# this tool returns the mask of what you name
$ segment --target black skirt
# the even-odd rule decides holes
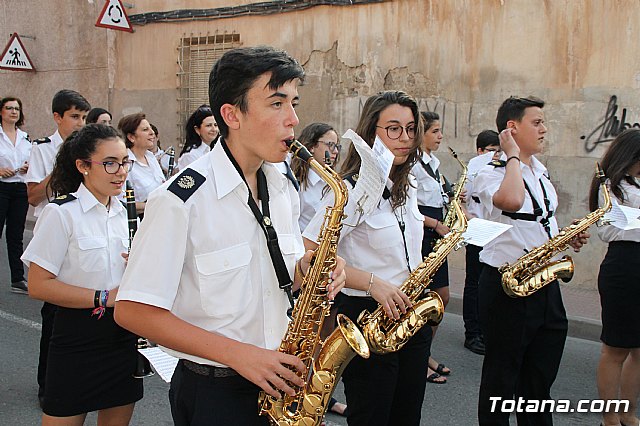
[[[56,310],[52,336],[50,340],[43,406],[43,412],[49,416],[65,417],[134,403],[143,397],[143,380],[133,378],[137,360],[136,336],[117,325],[114,320],[112,308],[107,308],[101,319],[92,315],[92,309],[73,309],[60,307]]]
[[[431,283],[428,288],[431,290],[449,286],[448,267],[448,261],[446,260],[434,275]],[[424,232],[422,244],[422,254],[423,258],[429,255],[433,251],[433,247],[440,237],[440,235],[432,229],[424,226]],[[423,215],[442,221],[444,217],[442,208],[438,208],[426,206],[419,206],[419,210]]]
[[[637,312],[638,301],[640,300],[640,270],[637,263],[640,258],[640,243],[628,241],[615,241],[610,243],[607,253],[600,267],[598,282],[602,311],[602,326],[601,341],[609,346],[621,348],[640,348],[640,318]]]

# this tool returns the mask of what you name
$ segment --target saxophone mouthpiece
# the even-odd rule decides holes
[[[450,147],[447,148],[450,150],[452,156],[457,159],[457,153]]]
[[[312,154],[308,150],[308,149],[297,140],[293,139],[285,140],[285,142],[288,147],[290,152],[295,156],[306,162],[313,158]]]
[[[606,180],[606,176],[599,162],[596,162],[596,176],[602,185],[603,184],[604,184]]]

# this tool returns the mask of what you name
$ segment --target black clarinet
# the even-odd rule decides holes
[[[169,147],[167,150],[167,153],[169,157],[167,173],[166,179],[168,179],[172,176],[175,164],[175,151],[173,147]]]
[[[135,196],[133,188],[130,182],[126,180],[126,204],[128,220],[129,240],[129,253],[136,231],[137,233],[137,216]],[[133,378],[142,378],[151,376],[155,374],[151,368],[149,360],[139,352],[137,352],[136,368],[133,374]],[[144,349],[150,346],[147,339],[138,336],[136,346],[137,349]]]

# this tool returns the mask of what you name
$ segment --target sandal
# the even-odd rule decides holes
[[[441,363],[439,363],[435,369],[433,369],[435,372],[442,376],[448,376],[451,372],[451,370],[443,364]],[[445,372],[445,368],[447,369]]]
[[[447,382],[446,378],[436,372],[432,373],[433,374],[428,375],[426,380],[431,383],[438,384],[446,384]],[[437,380],[441,378],[444,380]]]

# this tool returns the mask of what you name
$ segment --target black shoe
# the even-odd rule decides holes
[[[15,282],[11,284],[11,292],[19,294],[28,294],[28,290],[27,283],[23,280],[21,281]]]
[[[475,337],[465,339],[464,347],[468,349],[474,353],[481,355],[485,355],[485,345],[481,336],[477,336]]]

